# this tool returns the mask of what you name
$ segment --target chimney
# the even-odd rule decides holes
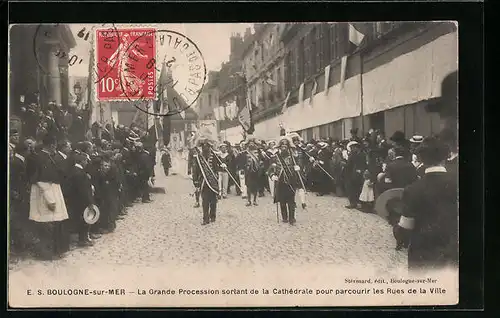
[[[244,41],[247,41],[250,36],[252,35],[251,28],[249,27],[247,28],[246,29],[244,35]]]
[[[230,41],[230,60],[232,60],[239,57],[242,53],[243,47],[243,39],[239,33],[234,34],[236,35],[231,36]]]

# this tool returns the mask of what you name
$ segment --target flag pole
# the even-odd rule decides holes
[[[86,133],[92,126],[92,122],[94,109],[93,104],[93,92],[92,88],[94,87],[93,75],[94,69],[94,56],[95,58],[94,49],[94,34],[95,30],[92,30],[90,41],[89,66],[88,72],[87,87],[87,108],[88,116],[87,123],[85,129]]]

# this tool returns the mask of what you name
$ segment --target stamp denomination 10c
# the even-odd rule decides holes
[[[99,80],[96,84],[97,99],[103,101],[146,100],[154,100],[156,97],[156,69],[155,65],[156,57],[156,34],[155,29],[137,28],[131,29],[119,29],[117,32],[119,33],[120,43],[116,43],[116,37],[110,36],[108,30],[96,30],[96,67]],[[110,71],[108,66],[114,66]]]

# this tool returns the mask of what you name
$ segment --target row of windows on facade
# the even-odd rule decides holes
[[[242,72],[250,76],[261,67],[260,66],[274,57],[278,50],[280,45],[279,37],[285,26],[285,24],[272,24],[268,30],[268,34],[259,41],[255,43],[255,47],[253,53],[247,55],[247,57],[243,64]]]
[[[288,51],[285,57],[285,90],[290,91],[296,89],[307,79],[321,72],[326,66],[339,59],[343,56],[350,53],[351,47],[349,40],[349,27],[348,23],[324,23],[317,25],[308,33],[297,42],[297,44]],[[376,39],[402,26],[406,22],[376,22],[366,24],[365,35],[368,39]]]
[[[319,73],[324,67],[345,54],[348,48],[348,25],[344,23],[334,24],[325,23],[314,26],[309,33],[308,33],[289,49],[285,56],[284,67],[284,84],[283,82],[281,66],[277,66],[274,70],[266,74],[276,85],[274,86],[267,84],[265,79],[261,79],[249,88],[250,99],[258,107],[270,106],[285,97],[285,91],[290,91],[296,89],[306,79],[315,74]]]
[[[347,23],[323,23],[316,25],[304,36],[289,48],[285,56],[284,67],[284,84],[282,81],[282,69],[278,66],[272,72],[267,74],[271,80],[275,82],[277,86],[269,86],[264,79],[260,80],[251,89],[251,100],[256,101],[256,105],[260,107],[274,104],[278,100],[283,99],[287,93],[296,89],[309,78],[321,72],[328,65],[349,53],[350,48],[349,35],[349,27]],[[403,25],[406,22],[377,22],[369,24],[366,30],[370,33],[364,35],[371,39],[381,38],[380,37]]]
[[[283,78],[283,70],[279,65],[265,75],[276,85],[269,85],[264,78],[260,79],[253,85],[248,88],[251,102],[260,108],[273,105],[285,97],[285,93],[296,89],[309,78],[321,72],[325,67],[349,52],[349,28],[347,23],[322,23],[316,25],[304,36],[288,49],[284,62],[284,82]],[[255,57],[250,56],[249,63],[242,68],[245,72],[252,68],[256,71],[260,65],[267,61],[276,50],[274,39],[280,33],[278,28],[275,32],[271,31],[266,45],[257,48],[254,53]],[[405,22],[375,22],[368,29],[371,33],[364,35],[370,38],[378,38],[401,26]],[[253,63],[260,59],[259,63]],[[277,24],[276,28],[281,27]],[[211,97],[208,102],[211,103]]]

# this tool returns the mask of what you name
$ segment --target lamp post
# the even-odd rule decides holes
[[[77,108],[79,108],[82,96],[82,88],[79,82],[76,82],[73,87],[73,91],[76,97],[76,101],[75,101]]]

